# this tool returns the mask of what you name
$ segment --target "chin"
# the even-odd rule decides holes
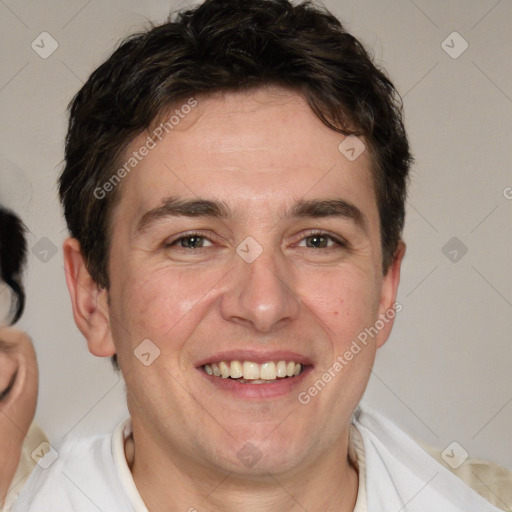
[[[251,477],[259,479],[268,479],[269,473],[275,475],[288,472],[300,465],[305,456],[305,449],[306,443],[282,437],[278,440],[268,440],[268,433],[264,437],[251,436],[246,442],[245,438],[240,438],[226,447],[225,453],[221,454],[223,469],[237,474],[241,477]],[[234,446],[238,449],[233,451]]]

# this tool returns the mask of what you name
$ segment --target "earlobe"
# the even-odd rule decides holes
[[[401,265],[405,254],[406,244],[401,240],[398,244],[394,259],[383,278],[381,296],[379,307],[379,319],[383,322],[383,327],[380,331],[376,339],[378,349],[386,342],[390,334],[396,314],[399,310],[395,308],[398,289],[400,278]]]
[[[78,328],[87,340],[89,351],[94,355],[101,357],[109,357],[115,354],[116,350],[111,336],[107,295],[107,290],[99,287],[89,273],[78,240],[69,237],[63,244],[65,276],[72,304],[74,320]]]

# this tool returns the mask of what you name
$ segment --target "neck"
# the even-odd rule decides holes
[[[172,448],[164,449],[141,431],[134,426],[133,438],[127,442],[126,453],[133,452],[133,461],[130,465],[135,483],[150,512],[200,511],[217,512],[237,512],[242,509],[246,512],[289,512],[353,512],[357,497],[358,473],[348,457],[349,430],[343,433],[334,449],[320,456],[310,464],[287,472],[273,474],[269,471],[259,475],[251,476],[220,470],[190,459]]]

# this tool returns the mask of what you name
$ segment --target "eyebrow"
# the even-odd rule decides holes
[[[145,230],[152,224],[161,219],[175,216],[198,217],[206,216],[216,218],[227,218],[229,215],[229,208],[225,204],[221,202],[202,199],[180,199],[173,197],[168,197],[163,200],[161,205],[145,213],[138,222],[135,233],[139,234]]]
[[[146,212],[137,223],[136,234],[140,234],[156,222],[164,218],[180,216],[193,217],[208,217],[225,219],[232,215],[230,208],[223,202],[201,199],[180,199],[173,197],[168,197],[163,200],[159,206]],[[325,200],[300,200],[285,211],[283,217],[312,218],[319,218],[338,217],[347,219],[352,221],[365,232],[367,232],[367,219],[360,209],[348,201],[341,199],[327,199]]]
[[[367,232],[368,220],[361,210],[351,203],[342,199],[330,199],[326,200],[301,200],[294,204],[288,215],[294,217],[304,217],[319,218],[336,217],[345,218],[352,221],[365,232]]]

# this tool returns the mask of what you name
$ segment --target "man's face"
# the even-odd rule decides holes
[[[382,276],[379,220],[368,150],[351,162],[338,148],[344,137],[323,125],[299,94],[276,89],[198,99],[198,105],[138,163],[121,185],[121,200],[113,216],[109,272],[109,309],[112,338],[127,385],[127,394],[134,430],[180,460],[238,472],[282,472],[314,461],[341,448],[351,415],[367,384],[377,347],[388,338],[390,323],[339,371],[332,371],[334,361],[349,349],[353,340],[393,304],[397,285],[396,272]],[[297,399],[330,369],[335,376],[305,405]],[[207,374],[213,364],[236,373],[239,361],[247,379],[240,380]],[[283,360],[290,371],[304,367],[300,375],[273,379],[273,366],[283,376]],[[147,133],[131,143],[127,156],[145,144]],[[257,374],[270,382],[250,383]],[[248,363],[272,363],[257,366]]]

